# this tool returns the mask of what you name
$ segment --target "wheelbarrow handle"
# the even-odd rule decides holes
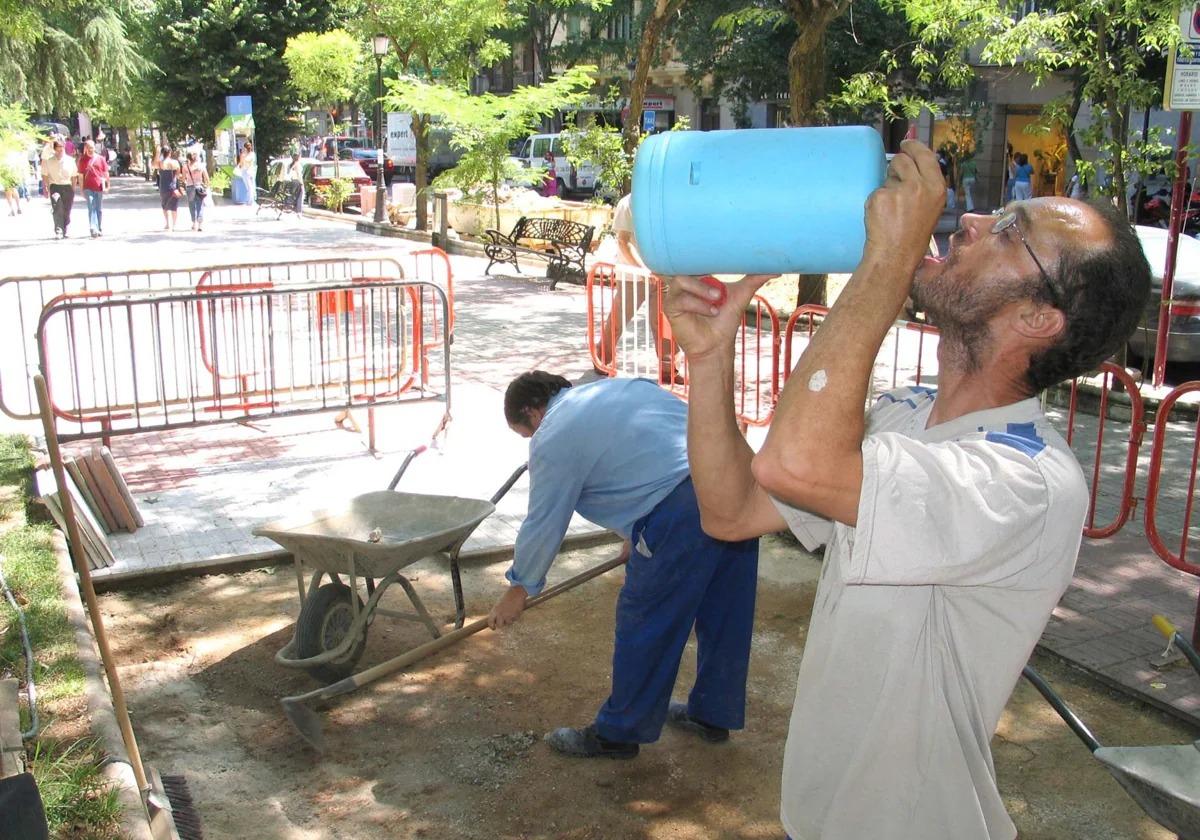
[[[1180,650],[1194,669],[1200,674],[1200,655],[1189,641],[1181,635],[1171,621],[1161,614],[1155,614],[1152,618],[1152,623],[1167,640],[1169,646],[1173,644]]]
[[[493,495],[489,500],[493,505],[497,504],[507,493],[528,468],[528,464],[523,464],[514,471],[500,488]]]
[[[428,447],[425,445],[420,445],[409,452],[388,485],[387,490],[395,490],[403,475],[412,461],[419,455],[426,451]]]

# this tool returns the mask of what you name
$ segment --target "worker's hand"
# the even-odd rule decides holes
[[[910,281],[912,273],[928,251],[929,243],[945,205],[946,186],[936,155],[926,145],[914,140],[906,140],[890,163],[885,183],[870,196],[866,208],[866,227],[867,239],[863,260],[868,263],[872,258],[899,270],[887,273]]]
[[[708,354],[730,346],[741,324],[744,312],[759,288],[777,275],[748,275],[733,284],[724,284],[724,292],[711,283],[720,281],[691,276],[677,275],[663,278],[663,310],[670,322],[674,337],[693,362]]]
[[[524,610],[528,596],[526,591],[522,586],[514,585],[509,588],[492,609],[488,616],[488,625],[493,631],[510,625],[519,619]]]

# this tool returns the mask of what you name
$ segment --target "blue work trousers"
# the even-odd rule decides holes
[[[596,716],[597,731],[603,738],[624,742],[649,743],[657,740],[666,719],[682,653],[694,627],[698,639],[697,678],[688,700],[688,715],[716,727],[742,729],[757,579],[758,539],[726,543],[703,534],[693,485],[689,477],[632,528],[633,546],[626,569],[626,581],[618,597],[611,695]]]

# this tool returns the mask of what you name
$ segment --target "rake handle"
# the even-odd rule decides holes
[[[283,698],[285,704],[301,703],[318,700],[325,700],[351,692],[405,668],[442,650],[488,627],[487,618],[478,620],[398,656],[324,687],[301,695]],[[524,609],[529,609],[625,563],[624,554],[612,558],[580,574],[547,589],[527,602]]]

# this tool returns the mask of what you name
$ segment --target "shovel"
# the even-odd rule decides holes
[[[392,674],[434,654],[488,627],[487,619],[481,619],[415,648],[403,654],[324,687],[299,695],[281,698],[281,702],[285,715],[303,738],[320,753],[324,751],[323,727],[319,715],[307,704],[329,699],[349,693]],[[525,608],[529,609],[623,564],[626,557],[618,555],[580,574],[549,588],[527,601]]]

